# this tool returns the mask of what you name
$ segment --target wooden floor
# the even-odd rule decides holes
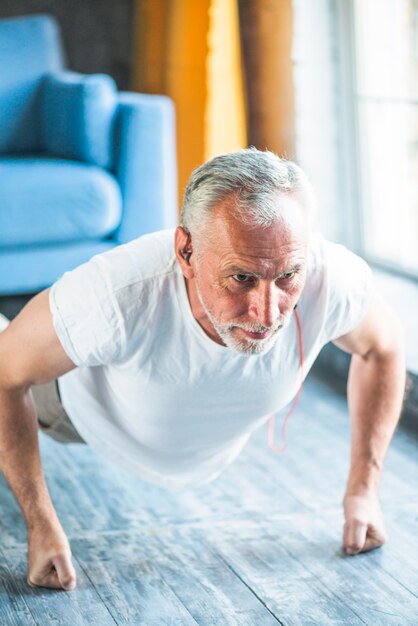
[[[390,540],[384,548],[358,557],[345,557],[340,548],[343,522],[341,504],[348,467],[349,429],[345,400],[312,376],[288,427],[289,449],[280,456],[267,449],[267,428],[261,428],[239,458],[214,484],[178,495],[141,482],[116,469],[82,445],[63,446],[43,437],[41,443],[47,478],[58,513],[71,541],[79,587],[72,592],[30,589],[25,583],[26,559],[25,530],[19,511],[4,481],[0,482],[0,595],[0,625],[16,625],[85,624],[103,626],[110,624],[161,625],[321,625],[418,625],[418,440],[399,428],[387,459],[381,492]]]

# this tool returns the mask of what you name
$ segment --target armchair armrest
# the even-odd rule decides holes
[[[115,84],[112,78],[103,74],[89,75],[84,75],[68,71],[64,71],[46,75],[43,87],[43,147],[46,152],[58,157],[87,162],[105,168],[112,167],[112,141],[113,119],[116,108],[117,93]]]
[[[119,244],[153,231],[173,227],[177,224],[177,183],[174,106],[171,100],[164,96],[138,94],[125,92],[120,94],[115,125],[115,175],[121,187],[123,202],[122,223],[114,235]]]

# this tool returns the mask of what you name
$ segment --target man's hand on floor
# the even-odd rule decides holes
[[[351,493],[347,493],[344,498],[343,504],[346,523],[344,527],[343,546],[346,554],[353,555],[375,549],[381,547],[387,540],[387,535],[384,526],[383,517],[377,493],[373,491],[355,494]]]
[[[27,581],[30,586],[35,587],[45,587],[58,589],[71,590],[75,588],[76,584],[76,574],[71,559],[71,549],[67,538],[61,526],[56,524],[52,526],[48,524],[43,523],[28,530],[28,574]]]

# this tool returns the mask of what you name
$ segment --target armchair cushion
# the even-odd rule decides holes
[[[121,198],[119,186],[112,175],[94,166],[68,161],[39,158],[26,158],[0,159],[0,187],[2,191],[0,218],[0,247],[34,245],[97,239],[108,236],[118,227],[121,217]]]
[[[119,97],[118,113],[115,125],[115,175],[120,185],[124,204],[123,217],[120,227],[115,234],[115,239],[119,244],[156,230],[177,226],[176,152],[175,135],[175,119],[173,102],[166,96],[120,92]]]
[[[62,52],[57,24],[54,19],[46,15],[0,19],[0,153],[19,153],[31,151],[39,151],[41,147],[40,107],[42,78],[46,73],[59,71],[63,65]]]
[[[112,144],[113,120],[116,104],[116,87],[114,81],[108,76],[100,74],[92,75],[82,75],[74,72],[66,71],[45,76],[43,92],[43,147],[46,153],[62,158],[76,160],[106,168],[110,168],[112,164]]]
[[[37,291],[51,284],[65,271],[75,267],[96,254],[149,232],[174,226],[177,222],[175,119],[173,103],[167,97],[117,92],[112,78],[101,75],[82,75],[65,70],[59,27],[55,19],[46,15],[0,19],[0,293],[16,294]]]

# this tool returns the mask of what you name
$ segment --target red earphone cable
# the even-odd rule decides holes
[[[275,452],[284,452],[287,447],[286,430],[287,422],[298,402],[302,391],[304,378],[304,356],[301,323],[299,316],[295,308],[293,312],[295,316],[298,334],[301,380],[299,389],[290,408],[283,421],[281,433],[284,444],[281,448],[274,445],[274,423],[275,418],[272,414],[269,419],[268,436],[268,446]]]

